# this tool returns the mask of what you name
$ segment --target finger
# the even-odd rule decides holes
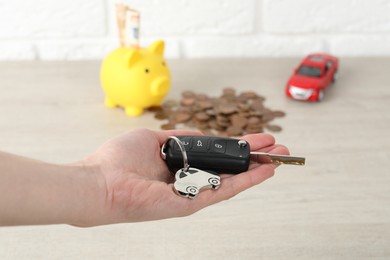
[[[286,146],[278,144],[273,145],[268,147],[264,147],[264,148],[260,150],[263,152],[274,154],[286,155],[290,155],[289,150]]]
[[[254,186],[259,184],[265,180],[273,176],[275,167],[273,164],[263,164],[256,168],[248,170],[247,172],[242,173],[223,179],[221,185],[221,193],[220,195],[222,199],[230,198],[247,189]]]
[[[275,144],[275,139],[272,135],[260,133],[261,134],[256,134],[246,135],[241,138],[242,139],[246,141],[250,144],[251,148],[252,151],[259,150],[265,147],[271,146]]]

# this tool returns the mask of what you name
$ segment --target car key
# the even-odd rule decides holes
[[[176,172],[175,177],[175,181],[173,187],[177,194],[183,197],[186,197],[191,199],[195,198],[202,189],[218,189],[221,183],[220,177],[217,173],[209,171],[202,170],[195,168],[189,166],[187,153],[185,147],[183,143],[179,138],[174,136],[168,137],[177,144],[180,151],[183,162],[181,168]]]
[[[271,154],[262,152],[251,152],[249,143],[243,140],[232,138],[209,136],[177,136],[184,146],[187,154],[188,163],[193,167],[198,169],[220,173],[237,174],[248,170],[251,158],[256,157],[257,161],[265,163],[274,163],[298,165],[305,165],[305,158],[282,155]],[[161,149],[161,154],[171,172],[176,172],[183,167],[183,156],[177,143],[173,140],[168,140]]]

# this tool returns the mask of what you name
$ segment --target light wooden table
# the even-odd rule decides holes
[[[292,154],[307,157],[307,166],[280,166],[275,177],[229,200],[204,210],[186,218],[134,224],[125,224],[83,229],[63,225],[49,226],[0,228],[0,259],[274,259],[327,259],[390,258],[390,98],[390,59],[371,58],[341,58],[340,78],[330,90],[322,103],[311,104],[289,100],[284,95],[284,85],[298,59],[217,60],[174,60],[169,62],[173,76],[172,89],[167,98],[178,99],[182,91],[191,89],[217,96],[225,86],[233,86],[240,90],[254,90],[267,98],[266,104],[269,108],[287,111],[287,117],[273,121],[283,127],[283,131],[274,135],[277,141],[289,147]],[[163,122],[157,121],[149,113],[137,118],[128,118],[121,109],[108,110],[103,105],[103,96],[99,83],[99,61],[85,62],[0,62],[0,149],[50,162],[65,163],[74,161],[93,151],[107,139],[134,127],[146,127],[157,130]]]

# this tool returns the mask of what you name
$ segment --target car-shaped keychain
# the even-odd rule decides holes
[[[178,195],[192,199],[196,197],[199,194],[200,190],[207,189],[218,189],[221,183],[221,178],[216,172],[203,170],[197,168],[191,167],[188,162],[187,151],[186,153],[185,145],[179,138],[174,136],[170,136],[169,139],[173,139],[177,144],[182,156],[183,162],[183,167],[176,172],[175,177],[175,181],[173,187],[175,191]],[[161,149],[161,155],[164,160],[166,159],[165,146],[166,148],[166,142]]]
[[[293,74],[288,81],[285,89],[285,93],[287,97],[297,100],[312,102],[319,102],[323,100],[327,88],[336,81],[339,64],[338,58],[331,55],[320,53],[307,55],[295,70]]]
[[[190,167],[187,171],[180,169],[175,175],[176,180],[174,184],[174,188],[177,193],[182,196],[192,198],[196,197],[200,190],[205,188],[206,189],[210,188],[215,189],[219,188],[221,183],[220,176],[209,172]]]

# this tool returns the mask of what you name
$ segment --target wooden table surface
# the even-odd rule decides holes
[[[306,157],[307,163],[305,167],[291,166],[279,167],[275,176],[264,183],[244,192],[232,199],[213,206],[186,218],[131,224],[123,224],[83,229],[64,225],[13,227],[0,228],[0,259],[275,259],[354,259],[365,258],[386,259],[390,258],[390,78],[390,58],[341,58],[339,81],[328,91],[323,103],[304,103],[287,99],[284,95],[284,86],[294,67],[299,62],[298,58],[282,59],[212,60],[169,60],[173,78],[172,88],[167,99],[179,99],[182,91],[191,89],[217,97],[225,86],[234,86],[238,91],[253,90],[267,98],[265,103],[268,108],[287,111],[287,116],[273,122],[283,127],[283,131],[274,134],[278,143],[288,146],[292,154]],[[65,163],[77,160],[92,152],[105,140],[130,129],[144,127],[158,130],[163,121],[156,121],[150,112],[136,118],[127,117],[121,109],[107,110],[103,105],[103,95],[99,82],[100,61],[78,62],[0,62],[0,149],[6,151],[56,163]]]

